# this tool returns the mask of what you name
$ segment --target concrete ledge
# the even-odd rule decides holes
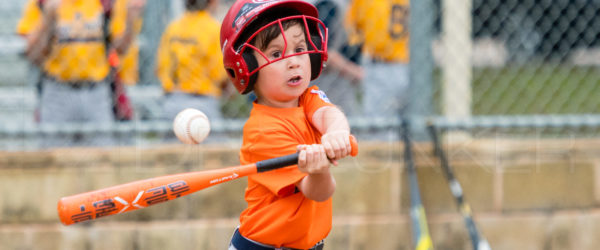
[[[132,249],[160,250],[165,249],[225,249],[232,233],[238,222],[236,219],[202,219],[198,220],[176,220],[144,222],[131,222],[97,221],[92,225],[78,225],[66,227],[58,224],[42,224],[0,225],[0,235],[1,249],[109,249],[113,250]],[[502,250],[521,249],[597,249],[598,240],[596,236],[600,234],[600,210],[570,210],[557,213],[534,212],[502,214],[493,213],[476,215],[476,221],[481,231],[487,238],[494,249]],[[373,216],[335,216],[333,229],[326,241],[326,249],[412,249],[410,221],[407,214],[388,214]],[[457,214],[430,214],[428,218],[430,232],[436,249],[470,249],[470,241],[461,217]]]

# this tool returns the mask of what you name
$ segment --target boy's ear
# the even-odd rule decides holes
[[[309,54],[311,65],[311,80],[314,80],[319,76],[322,69],[323,63],[323,57],[321,53],[311,53]],[[311,39],[317,50],[322,50],[321,38],[317,35],[310,35]],[[310,44],[309,45],[309,50],[314,50]]]
[[[254,50],[248,49],[250,50],[245,50],[242,54],[242,58],[243,58],[246,64],[248,72],[251,72],[258,68],[258,62],[256,58],[252,52]],[[259,73],[259,71],[256,72],[256,73],[249,76],[249,80],[248,85],[244,94],[249,92],[253,90],[253,86],[255,83]]]

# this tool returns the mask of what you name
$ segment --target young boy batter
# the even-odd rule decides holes
[[[240,154],[241,165],[289,154],[300,151],[298,165],[255,175],[249,177],[245,195],[248,206],[240,215],[240,228],[235,231],[229,249],[322,249],[324,239],[330,231],[332,222],[332,206],[331,197],[335,190],[335,181],[329,170],[330,160],[337,165],[337,161],[350,153],[349,126],[343,113],[328,100],[325,94],[316,87],[308,87],[310,81],[317,78],[327,57],[327,30],[319,20],[316,8],[305,1],[293,0],[241,0],[234,3],[225,17],[221,29],[221,47],[223,51],[225,69],[238,91],[243,94],[253,91],[257,97],[249,118],[244,127],[243,143]]]

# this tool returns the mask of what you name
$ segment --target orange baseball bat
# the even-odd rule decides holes
[[[181,197],[212,186],[218,184],[253,174],[297,164],[298,160],[298,153],[261,161],[251,164],[237,166],[220,169],[191,172],[158,177],[132,182],[111,187],[61,198],[58,203],[57,209],[60,220],[65,226],[106,216],[124,213]],[[354,136],[349,136],[352,148],[351,155],[355,157],[358,153],[358,145]]]

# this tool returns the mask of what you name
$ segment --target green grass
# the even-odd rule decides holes
[[[573,114],[600,113],[600,68],[575,66],[570,65],[529,64],[515,66],[511,65],[501,68],[473,68],[472,89],[473,94],[472,114],[477,115],[513,115],[536,114]],[[437,68],[434,73],[434,92],[435,112],[439,114],[441,109],[441,70]]]

